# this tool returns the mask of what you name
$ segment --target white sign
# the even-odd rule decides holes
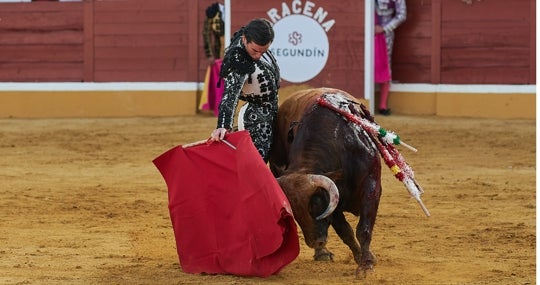
[[[318,75],[324,68],[328,59],[329,53],[329,44],[327,33],[335,23],[334,19],[326,20],[328,13],[321,7],[317,7],[313,2],[309,1],[293,0],[289,5],[283,1],[281,9],[273,8],[268,11],[267,14],[272,22],[275,33],[275,38],[270,48],[277,60],[280,67],[282,79],[295,83],[306,82]]]

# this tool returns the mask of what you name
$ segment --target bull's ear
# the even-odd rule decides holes
[[[336,170],[338,171],[328,172],[324,174],[324,175],[330,178],[331,180],[336,181],[343,179],[343,171],[341,170]]]

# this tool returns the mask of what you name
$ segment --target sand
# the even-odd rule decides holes
[[[365,280],[354,280],[356,266],[348,249],[331,230],[328,248],[335,254],[335,262],[316,262],[312,260],[313,251],[305,245],[300,233],[301,252],[298,258],[277,274],[267,278],[188,274],[180,268],[167,206],[167,190],[163,179],[152,163],[153,159],[173,146],[206,139],[215,125],[215,118],[207,115],[168,118],[52,119],[0,119],[0,284],[536,284],[536,128],[534,120],[508,120],[395,115],[376,118],[380,125],[398,133],[404,141],[418,149],[417,153],[398,147],[415,172],[416,179],[426,192],[422,198],[433,216],[427,218],[402,184],[394,178],[388,168],[383,168],[383,193],[373,236],[372,249],[378,258],[378,264]],[[355,226],[358,218],[348,214],[347,219]]]

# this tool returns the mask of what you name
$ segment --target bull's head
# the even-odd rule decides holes
[[[339,199],[339,192],[334,182],[329,178],[323,175],[303,174],[288,174],[278,178],[278,182],[289,200],[296,220],[302,229],[306,244],[312,248],[321,248],[325,246],[327,237],[327,231],[329,224],[326,220],[332,213],[338,205]]]

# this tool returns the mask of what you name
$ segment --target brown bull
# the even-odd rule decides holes
[[[297,91],[281,104],[277,118],[276,135],[270,159],[270,166],[279,183],[289,200],[295,217],[303,232],[306,244],[315,250],[314,260],[333,260],[333,255],[326,247],[329,226],[331,225],[342,240],[350,249],[358,266],[357,275],[373,268],[375,257],[370,251],[370,245],[381,193],[381,161],[376,147],[367,134],[337,113],[327,108],[318,105],[316,100],[324,94],[336,94],[341,98],[350,100],[350,106],[359,107],[356,99],[344,91],[326,88]],[[360,217],[355,232],[346,220],[344,211]]]

